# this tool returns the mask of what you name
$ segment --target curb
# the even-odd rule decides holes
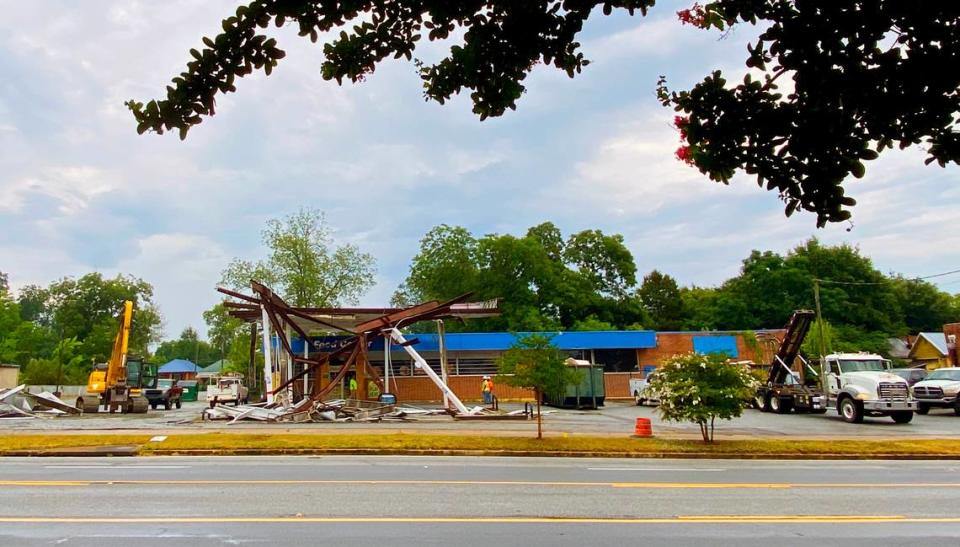
[[[826,454],[822,453],[808,454],[784,453],[753,454],[676,452],[614,452],[592,451],[567,452],[547,451],[475,450],[439,449],[388,449],[340,448],[318,448],[258,449],[254,448],[232,449],[166,449],[158,448],[143,452],[140,456],[247,456],[374,455],[443,456],[528,457],[614,458],[653,459],[686,459],[795,460],[960,460],[960,454]]]
[[[85,447],[65,448],[43,449],[34,449],[12,450],[0,451],[0,457],[131,457],[139,455],[140,446],[101,446],[99,447]]]

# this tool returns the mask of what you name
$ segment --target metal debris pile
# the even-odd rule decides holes
[[[80,415],[80,410],[66,403],[51,393],[45,391],[38,394],[33,394],[25,391],[26,385],[21,385],[17,387],[0,391],[0,419],[20,419],[49,418],[67,415]]]
[[[447,411],[440,409],[423,409],[379,402],[350,399],[342,399],[326,401],[313,401],[308,398],[291,405],[285,405],[281,403],[230,406],[219,404],[203,410],[202,420],[230,420],[230,424],[247,420],[266,422],[314,423],[319,422],[376,422],[384,420],[404,420],[415,416],[438,415],[450,415]]]

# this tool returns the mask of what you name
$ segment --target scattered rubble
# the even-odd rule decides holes
[[[202,420],[230,420],[229,424],[247,420],[267,422],[313,423],[320,422],[377,422],[385,420],[406,420],[418,417],[443,415],[460,419],[465,416],[455,412],[442,409],[425,409],[412,406],[401,406],[374,401],[368,401],[353,399],[341,399],[326,401],[313,401],[309,399],[304,399],[292,406],[281,403],[268,404],[264,403],[234,406],[217,404],[202,411]],[[505,413],[497,412],[478,406],[470,409],[470,417],[477,419],[529,419],[529,412],[522,410]]]
[[[51,393],[45,391],[39,394],[33,394],[25,391],[26,385],[21,385],[14,388],[4,390],[0,390],[0,418],[5,419],[17,418],[19,419],[30,418],[53,417],[65,415],[80,415],[80,410],[66,403]]]

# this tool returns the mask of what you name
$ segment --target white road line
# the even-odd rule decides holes
[[[182,469],[189,468],[192,466],[182,465],[46,465],[45,469]]]
[[[650,471],[685,472],[718,472],[727,471],[727,469],[717,468],[648,468],[626,467],[588,467],[587,470],[592,471]]]

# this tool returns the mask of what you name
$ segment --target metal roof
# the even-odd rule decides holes
[[[942,356],[946,356],[948,353],[947,341],[944,332],[922,332],[918,334],[918,338],[925,338]],[[917,343],[914,343],[914,347],[916,347]]]
[[[180,359],[175,359],[166,363],[159,368],[159,373],[195,373],[200,371],[200,367],[188,360]]]

